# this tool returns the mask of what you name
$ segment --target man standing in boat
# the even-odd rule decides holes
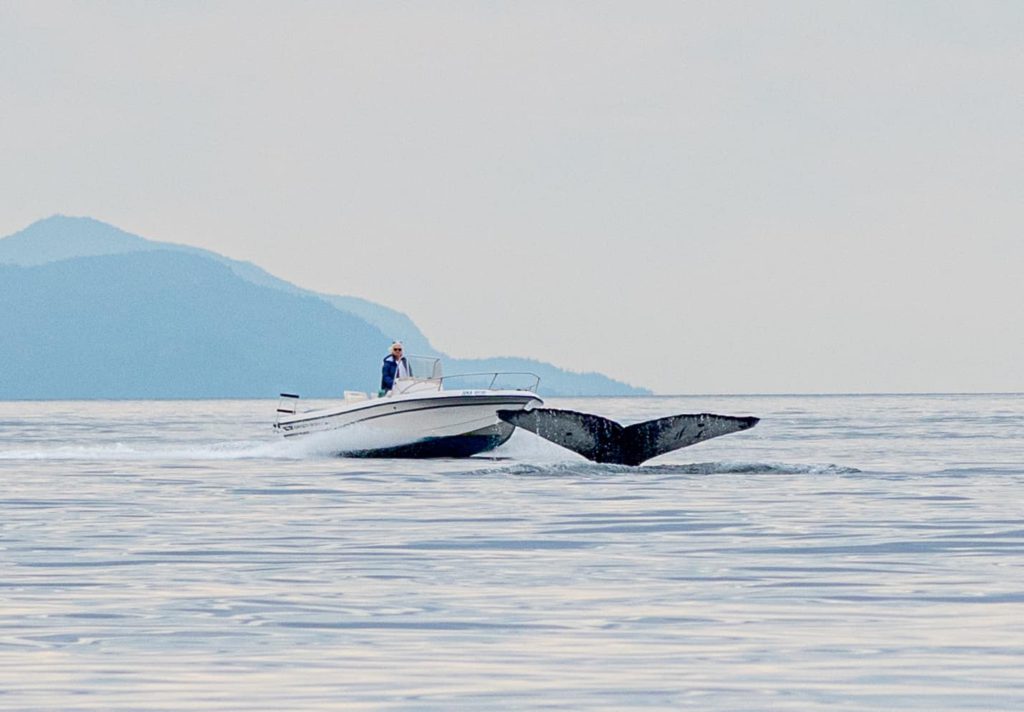
[[[383,359],[381,388],[378,396],[383,396],[394,388],[395,379],[410,377],[412,372],[407,360],[403,354],[403,346],[401,342],[397,341],[391,345],[390,354]]]

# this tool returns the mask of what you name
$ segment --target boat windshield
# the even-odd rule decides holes
[[[411,377],[420,380],[438,380],[442,378],[442,367],[441,360],[438,358],[415,356],[410,355],[405,357],[411,372]]]

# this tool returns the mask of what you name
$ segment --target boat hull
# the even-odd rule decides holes
[[[459,435],[426,438],[406,445],[344,452],[339,454],[349,457],[384,458],[461,458],[468,457],[495,449],[510,438],[515,428],[505,423],[500,423],[475,431]]]
[[[465,457],[492,450],[508,440],[515,428],[497,418],[497,410],[518,410],[542,404],[541,398],[530,392],[462,391],[375,399],[350,406],[306,412],[280,421],[276,427],[286,438],[309,437],[318,441],[320,447],[339,456],[362,457]]]

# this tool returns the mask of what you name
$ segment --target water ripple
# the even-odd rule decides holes
[[[174,403],[0,403],[0,709],[135,710],[425,709],[1012,710],[1024,708],[1024,568],[1022,399],[996,396],[763,397],[736,397],[568,400],[555,405],[603,412],[626,423],[665,412],[753,412],[764,418],[755,430],[664,456],[639,468],[593,464],[518,434],[495,457],[439,461],[347,460],[282,448],[265,431],[272,402],[204,402],[202,422]]]

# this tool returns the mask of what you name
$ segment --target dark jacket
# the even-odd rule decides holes
[[[383,359],[382,374],[381,389],[387,391],[392,390],[395,378],[398,368],[398,363],[391,353]],[[407,373],[411,375],[412,373],[407,360],[403,355],[402,361]]]

